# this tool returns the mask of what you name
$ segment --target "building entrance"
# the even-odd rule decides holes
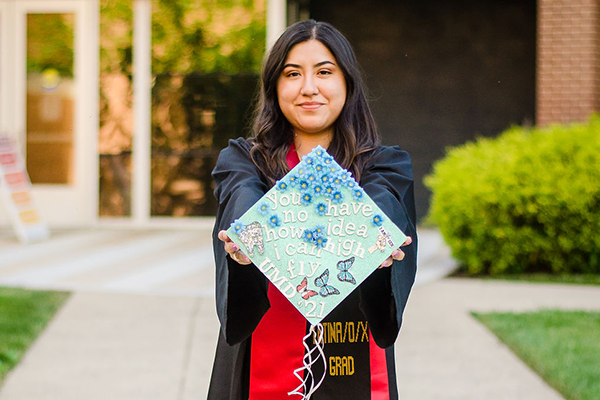
[[[98,69],[97,18],[98,2],[93,0],[33,1],[0,1],[0,131],[16,141],[25,161],[33,187],[33,193],[43,219],[55,227],[89,226],[97,219],[98,165],[96,145],[98,121],[97,73]],[[6,212],[0,209],[0,224],[7,224]]]

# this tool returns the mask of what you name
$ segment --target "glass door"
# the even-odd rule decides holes
[[[74,47],[75,13],[26,13],[26,122],[25,137],[27,168],[32,184],[43,185],[72,186],[75,182],[74,169],[75,153],[75,121],[74,114],[77,97],[74,70]]]
[[[7,29],[8,47],[2,56],[1,65],[11,71],[8,76],[2,75],[0,102],[12,102],[11,106],[1,107],[0,130],[15,138],[25,159],[35,198],[42,216],[50,226],[83,226],[92,224],[97,219],[97,151],[95,147],[98,129],[97,94],[97,1],[81,0],[65,0],[61,1],[25,1],[7,2],[4,11],[13,22]],[[5,84],[13,86],[11,91],[1,90]]]

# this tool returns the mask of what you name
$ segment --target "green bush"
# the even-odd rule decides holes
[[[594,115],[586,124],[560,125],[538,128],[513,127],[494,139],[485,138],[448,150],[446,156],[434,165],[433,173],[425,178],[425,183],[433,192],[429,219],[438,225],[453,254],[471,274],[489,274],[535,272],[574,273],[600,273],[600,116]]]

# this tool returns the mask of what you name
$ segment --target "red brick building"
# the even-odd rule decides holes
[[[538,0],[537,78],[536,91],[536,123],[543,125],[553,122],[568,122],[585,120],[592,112],[600,110],[600,0]]]

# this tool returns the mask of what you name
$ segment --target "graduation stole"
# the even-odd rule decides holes
[[[311,366],[320,361],[327,372],[327,363],[323,350],[323,326],[320,322],[369,276],[398,247],[405,241],[406,237],[364,191],[348,171],[340,167],[332,156],[318,145],[241,217],[232,222],[227,234],[240,248],[269,280],[269,299],[280,304],[272,304],[272,309],[281,308],[279,318],[299,325],[296,310],[310,323],[309,332],[302,339],[303,344],[302,365],[295,368],[294,374],[302,383],[291,391],[287,395],[299,395],[308,400],[326,377],[314,377]],[[293,156],[297,154],[292,148],[288,156],[288,164],[294,164]],[[312,349],[306,342],[312,337],[315,345]],[[272,346],[277,346],[277,337],[272,337]],[[271,293],[276,287],[278,294]]]

